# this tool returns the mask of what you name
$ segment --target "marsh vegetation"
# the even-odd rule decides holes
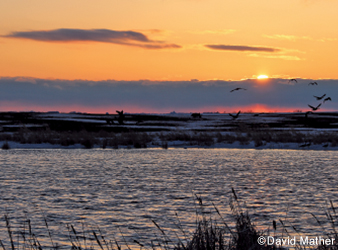
[[[260,147],[272,143],[296,143],[307,148],[312,145],[317,145],[325,147],[336,147],[338,140],[338,113],[320,113],[310,114],[298,112],[292,113],[280,113],[258,114],[249,113],[243,114],[237,119],[233,119],[227,114],[201,114],[197,117],[193,117],[189,114],[159,115],[123,114],[123,122],[119,122],[121,115],[77,114],[31,113],[0,113],[0,139],[3,143],[4,149],[6,148],[5,142],[17,142],[23,144],[37,144],[46,143],[64,146],[81,145],[85,148],[99,147],[106,148],[130,147],[141,148],[153,146],[166,148],[172,146],[195,146],[208,147],[216,145],[237,143],[241,145],[247,145],[252,142],[255,147]]]
[[[263,231],[258,229],[251,220],[249,213],[242,207],[246,206],[240,202],[233,188],[233,196],[230,200],[230,205],[233,216],[233,221],[229,223],[225,221],[222,215],[216,206],[212,203],[214,213],[206,209],[201,197],[196,194],[196,214],[191,216],[196,216],[196,226],[195,230],[191,231],[186,230],[180,221],[176,212],[177,220],[177,230],[172,238],[172,233],[164,230],[156,221],[152,220],[156,240],[141,242],[136,238],[131,241],[127,241],[122,232],[113,232],[109,235],[103,235],[99,228],[95,229],[87,227],[83,224],[80,229],[68,224],[64,229],[68,237],[67,242],[60,242],[54,239],[49,227],[49,223],[45,217],[44,222],[45,228],[44,232],[37,232],[29,219],[25,220],[22,225],[13,228],[9,215],[5,214],[3,222],[7,232],[7,237],[0,240],[0,244],[3,250],[9,249],[14,250],[26,250],[61,249],[84,250],[92,250],[96,249],[103,250],[145,249],[174,250],[260,250],[289,249],[290,245],[277,243],[259,243],[259,238],[273,237],[275,239],[283,239],[292,237],[295,235],[301,236],[303,232],[295,227],[285,218],[274,220],[270,222],[271,226]],[[330,206],[326,212],[327,219],[331,225],[332,229],[330,232],[323,231],[323,239],[337,239],[338,235],[337,227],[338,219],[335,208],[330,201]],[[321,245],[321,244],[309,246],[297,242],[290,247],[297,249],[337,250],[338,246],[337,241],[333,240],[331,245]],[[313,215],[318,227],[322,227],[321,222]]]
[[[118,133],[102,131],[98,132],[89,132],[84,130],[79,132],[63,132],[47,130],[43,131],[32,131],[23,129],[13,133],[4,133],[0,134],[0,141],[5,141],[2,146],[2,149],[10,149],[8,141],[17,142],[23,144],[40,144],[45,143],[64,146],[81,145],[85,148],[101,147],[102,148],[110,148],[129,147],[138,148],[157,147],[168,148],[168,146],[198,146],[202,147],[221,146],[224,144],[231,144],[238,143],[241,145],[247,145],[252,142],[256,148],[270,144],[296,143],[300,148],[303,145],[317,145],[323,147],[336,147],[338,142],[338,133],[328,131],[308,132],[293,130],[282,130],[280,131],[268,129],[245,129],[229,132],[195,132],[180,130],[168,132],[136,132],[132,131],[128,132]]]

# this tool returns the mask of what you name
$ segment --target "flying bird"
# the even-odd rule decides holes
[[[320,97],[316,96],[313,96],[318,100],[324,99],[323,98],[327,95],[325,94]]]
[[[314,111],[318,110],[321,105],[321,103],[316,107],[314,107],[308,104],[309,107]]]
[[[323,103],[325,103],[327,101],[332,101],[330,97],[328,97],[324,99]]]
[[[289,79],[289,83],[293,81],[296,81],[294,82],[298,83],[296,79]]]
[[[241,113],[241,111],[237,111],[239,112],[235,115],[234,115],[230,113],[229,114],[233,119],[237,119],[238,118],[240,113]]]
[[[243,89],[244,90],[248,90],[244,88],[236,88],[230,91],[231,92]]]
[[[318,83],[316,82],[311,82],[307,85],[318,85]]]

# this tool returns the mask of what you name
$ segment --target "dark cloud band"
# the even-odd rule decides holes
[[[60,105],[73,106],[80,106],[90,109],[101,107],[118,107],[122,108],[130,106],[136,107],[146,112],[148,108],[159,111],[166,110],[194,110],[206,108],[215,109],[221,107],[249,106],[259,104],[269,107],[284,107],[308,110],[308,104],[315,105],[316,100],[313,96],[313,88],[309,87],[308,83],[314,80],[297,78],[297,83],[290,84],[288,79],[266,79],[262,85],[262,80],[252,79],[240,81],[162,81],[158,82],[142,80],[138,81],[113,81],[55,80],[46,79],[20,78],[0,78],[0,111],[6,109],[5,103],[22,103],[29,107],[33,105],[42,107],[47,106],[57,109]],[[331,93],[338,93],[338,80],[315,80],[320,88],[325,89]],[[326,102],[323,108],[336,109],[337,103],[332,97],[332,102]],[[230,91],[238,87],[245,88],[247,91]],[[318,94],[329,93],[324,91]]]
[[[159,41],[150,40],[147,36],[140,32],[132,31],[119,31],[104,29],[93,29],[89,30],[77,29],[56,29],[56,30],[13,32],[3,37],[13,38],[28,39],[37,41],[52,42],[75,42],[79,41],[112,43],[117,44],[140,47],[150,49],[175,48],[180,48],[181,46],[174,44],[170,44]]]
[[[263,52],[280,52],[281,50],[279,49],[267,47],[259,47],[251,46],[233,45],[206,45],[204,46],[210,49],[216,50],[235,51],[242,51]]]

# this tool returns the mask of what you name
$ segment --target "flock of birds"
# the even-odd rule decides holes
[[[311,111],[307,111],[305,114],[305,118],[307,119],[309,114],[312,113],[314,112],[312,111],[317,111],[320,107],[323,104],[328,101],[332,101],[331,97],[326,97],[326,94],[322,94],[324,95],[318,96],[313,95],[314,98],[318,101],[323,101],[316,106],[313,106],[309,104],[308,105],[311,109]],[[312,142],[308,142],[298,146],[302,148],[305,147],[310,147],[311,143]],[[234,115],[230,113],[229,114],[233,119],[237,119],[238,118],[241,111],[240,111],[235,115]],[[238,88],[233,89],[229,92],[232,92],[240,90],[246,90],[246,89],[238,87]],[[297,80],[298,79],[289,79],[289,83],[294,82],[298,83]],[[307,85],[311,85],[314,86],[314,85],[318,85],[318,83],[314,81],[315,82],[311,82]],[[325,144],[324,143],[323,147],[328,147],[329,143]],[[258,115],[257,113],[255,116]]]
[[[123,125],[124,123],[125,116],[122,109],[121,111],[116,110],[116,112],[118,115],[117,119],[116,119],[119,125]],[[114,119],[108,118],[106,120],[107,124],[112,125],[114,125],[115,124]],[[106,115],[109,115],[109,113],[106,113]]]
[[[320,103],[316,106],[315,107],[309,104],[307,105],[313,110],[311,111],[306,112],[305,117],[306,115],[306,119],[309,113],[312,113],[312,111],[315,111],[319,109],[319,107],[327,101],[331,101],[333,100],[329,97],[327,97],[322,101],[324,102]],[[321,101],[326,95],[326,94],[321,95],[323,96],[313,96],[315,97],[317,101]],[[311,82],[307,85],[318,85],[318,83],[316,82]]]
[[[318,101],[323,101],[316,106],[313,106],[309,104],[308,105],[311,109],[312,110],[305,113],[305,117],[308,118],[308,115],[314,111],[317,111],[320,107],[323,104],[328,101],[332,101],[331,97],[326,97],[326,94],[322,94],[324,95],[318,96],[313,95],[314,98]],[[121,111],[115,110],[118,115],[118,117],[114,119],[117,120],[118,124],[123,125],[124,123],[125,115],[121,109]],[[233,119],[234,120],[238,118],[241,112],[242,111],[238,111],[237,114],[233,114],[229,113],[229,114]],[[194,118],[202,118],[201,114],[199,113],[193,113],[190,115]],[[233,89],[229,92],[232,92],[242,90],[247,90],[247,89],[239,87]],[[298,147],[309,147],[312,143],[310,142],[301,145]],[[108,124],[115,124],[113,119],[108,119],[106,120]],[[307,84],[313,86],[319,84],[316,82],[311,82]],[[289,83],[294,82],[298,83],[296,79],[289,79]],[[324,147],[328,147],[328,143],[322,146]],[[143,121],[139,121],[135,124],[140,124],[138,123]],[[258,117],[258,114],[253,115]]]
[[[319,109],[321,105],[325,103],[327,101],[331,101],[333,100],[329,97],[326,97],[323,101],[323,102],[318,104],[317,106],[313,106],[309,104],[308,105],[312,110],[313,111],[308,111],[305,113],[306,119],[308,115],[308,114]],[[241,111],[238,112],[238,113],[234,115],[230,113],[229,114],[233,119],[237,119],[238,118]],[[327,95],[325,94],[321,96],[314,96],[318,102],[319,101],[320,101]],[[231,90],[230,92],[232,92],[240,90],[248,90],[244,88],[237,87],[237,88]],[[288,83],[294,82],[298,83],[297,79],[289,79]],[[307,85],[318,85],[318,83],[316,82],[311,82]]]
[[[323,104],[321,103],[319,104],[315,107],[311,105],[308,104],[308,105],[312,110],[313,111],[315,111],[319,109],[319,107]],[[314,96],[318,102],[319,99],[319,101],[323,99],[326,95],[325,93],[324,95],[320,96]],[[324,104],[327,101],[331,101],[333,100],[329,97],[328,97],[324,99],[323,102]],[[307,85],[318,85],[318,83],[316,82],[311,82]],[[297,83],[297,80],[295,79],[291,79],[290,78],[289,83],[293,81]],[[307,111],[309,112],[306,112],[307,115],[311,111]]]
[[[317,106],[313,106],[309,104],[307,105],[313,110],[305,112],[305,116],[307,119],[308,115],[309,114],[313,112],[311,111],[317,111],[320,107],[323,104],[327,101],[331,101],[333,100],[329,97],[326,97],[326,93],[321,96],[315,96],[314,94],[314,99],[315,97],[317,101],[319,101],[323,100],[323,102],[318,104]],[[118,118],[116,119],[119,124],[122,125],[124,124],[125,114],[124,116],[123,110],[121,111],[116,110],[117,114],[118,114]],[[230,115],[233,119],[234,120],[238,118],[241,112],[242,111],[238,111],[237,114],[233,114],[229,113],[229,117]],[[202,118],[200,113],[194,113],[190,115],[194,118]],[[247,89],[239,87],[233,89],[229,92],[232,92],[242,90],[247,90]],[[107,123],[110,124],[114,124],[114,123],[113,119],[107,119]],[[297,79],[289,79],[288,83],[294,82],[298,83]],[[311,86],[318,85],[318,83],[316,82],[311,82],[307,85],[313,85]],[[326,98],[324,99],[325,96]]]

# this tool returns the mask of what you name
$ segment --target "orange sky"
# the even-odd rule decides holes
[[[241,1],[219,0],[100,0],[96,1],[86,0],[60,0],[56,1],[34,0],[5,0],[0,2],[0,15],[2,20],[0,24],[0,76],[25,76],[43,78],[105,80],[103,79],[132,80],[146,79],[155,80],[226,79],[238,80],[262,74],[285,78],[293,77],[310,78],[338,78],[336,67],[338,63],[338,33],[334,27],[338,22],[338,0],[288,0],[278,1],[272,0]],[[151,49],[108,42],[88,41],[41,41],[8,36],[14,32],[51,31],[60,29],[73,29],[80,30],[105,29],[115,31],[134,31],[144,35],[154,44],[175,44],[182,48]],[[275,52],[211,49],[204,45],[239,46],[274,49]]]

